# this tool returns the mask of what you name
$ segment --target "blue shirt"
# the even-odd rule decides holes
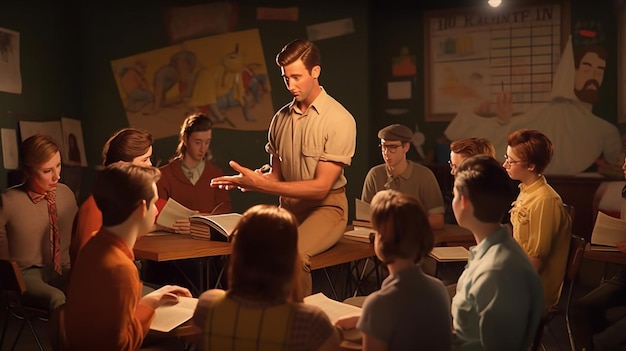
[[[527,350],[535,335],[544,307],[542,286],[539,277],[526,254],[512,237],[507,228],[503,227],[487,237],[479,244],[471,248],[469,261],[457,284],[457,290],[452,302],[453,327],[456,333],[455,349],[464,350]]]

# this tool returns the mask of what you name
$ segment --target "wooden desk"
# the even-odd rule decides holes
[[[141,237],[135,244],[133,250],[136,258],[141,259],[145,259],[159,262],[193,258],[201,258],[228,255],[232,252],[230,243],[197,239],[193,239],[190,235],[172,234],[154,235]]]
[[[190,285],[195,296],[199,296],[202,292],[210,288],[210,259],[230,255],[232,251],[230,242],[224,242],[195,239],[189,235],[173,234],[159,234],[155,235],[144,236],[138,239],[133,249],[136,259],[142,259],[160,262],[171,261],[176,268]],[[176,261],[186,259],[199,259],[201,268],[200,273],[197,278],[198,287],[194,282],[186,273],[186,272],[177,265]],[[224,261],[220,275],[221,276],[226,263]]]
[[[434,230],[435,246],[463,246],[467,248],[476,245],[475,239],[473,235],[469,230],[453,224],[445,224],[443,229],[438,230]]]
[[[584,258],[610,263],[626,265],[626,254],[621,252],[601,251],[597,251],[591,250],[587,247],[584,253]]]
[[[372,244],[364,243],[345,238],[341,238],[339,242],[326,251],[314,256],[310,258],[311,270],[315,270],[350,262],[356,261],[370,257],[375,256],[375,253]]]

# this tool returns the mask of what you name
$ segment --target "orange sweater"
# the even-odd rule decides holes
[[[71,267],[74,267],[76,262],[78,253],[90,238],[99,230],[102,225],[102,214],[95,202],[93,195],[90,195],[81,205],[76,216],[73,228],[72,233],[69,251],[71,264]]]
[[[154,316],[154,309],[146,305],[140,303],[142,284],[139,279],[137,268],[134,264],[134,255],[131,248],[119,238],[106,230],[100,230],[82,249],[76,265],[73,269],[67,292],[67,301],[60,315],[60,333],[64,350],[138,350],[148,332]]]

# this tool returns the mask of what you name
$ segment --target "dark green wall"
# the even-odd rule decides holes
[[[82,117],[79,111],[79,103],[81,96],[78,78],[81,71],[81,59],[78,55],[79,38],[76,29],[77,9],[55,1],[48,2],[29,0],[11,1],[0,1],[0,27],[20,33],[20,58],[22,85],[22,94],[15,94],[0,92],[0,128],[18,129],[18,120],[39,121],[59,120],[61,116],[77,119]],[[0,189],[7,185],[7,170],[0,168]],[[81,169],[68,169],[68,175],[77,173]]]
[[[99,155],[103,144],[114,131],[128,125],[111,70],[110,61],[170,45],[166,35],[161,5],[166,5],[168,1],[160,1],[147,6],[127,2],[102,6],[86,2],[82,5],[81,22],[82,59],[84,66],[82,81],[83,97],[81,104],[84,132],[91,137],[85,143],[91,166],[101,162]],[[317,41],[322,55],[322,74],[320,80],[325,89],[352,113],[357,121],[359,136],[368,135],[369,113],[369,60],[366,54],[369,50],[368,8],[357,1],[324,2],[310,2],[298,4],[300,17],[299,22],[269,21],[256,21],[256,6],[294,6],[292,2],[258,1],[253,6],[244,4],[238,5],[237,31],[258,28],[268,68],[273,104],[276,109],[290,101],[291,97],[284,87],[278,68],[273,64],[276,53],[288,42],[296,38],[306,38],[306,25],[351,17],[354,22],[355,34]],[[250,132],[215,129],[211,146],[214,156],[214,162],[227,174],[233,174],[227,163],[231,158],[250,167],[260,166],[269,160],[264,148],[267,138],[266,131]],[[349,198],[360,197],[361,187],[368,164],[364,146],[359,142],[352,166],[346,169]],[[255,193],[242,193],[232,190],[231,195],[235,209],[240,212],[257,203],[277,203],[277,197]],[[153,161],[165,163],[172,155],[177,143],[177,137],[169,137],[155,142]],[[86,172],[86,180],[93,176],[93,172]]]

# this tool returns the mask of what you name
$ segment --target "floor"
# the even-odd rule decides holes
[[[378,270],[383,274],[377,279],[375,273],[365,277],[363,284],[357,288],[353,282],[345,284],[348,272],[346,267],[332,267],[325,272],[321,270],[313,271],[313,286],[314,292],[324,292],[327,296],[341,300],[354,295],[355,291],[360,295],[365,295],[375,290],[378,286],[378,282],[386,273],[385,269]],[[544,345],[546,350],[570,350],[564,318],[561,314],[551,322],[550,327],[551,333],[547,333],[544,337]],[[0,350],[10,350],[11,344],[17,335],[21,321],[10,315],[5,342],[0,346]],[[26,326],[20,336],[15,350],[31,351],[39,349],[29,329]],[[52,349],[48,340],[47,321],[34,320],[33,325],[43,344],[43,348],[47,351]],[[577,284],[574,293],[575,297],[580,296],[590,289],[584,279],[579,279],[585,284]],[[440,274],[445,275],[455,275],[457,268],[443,268]],[[5,326],[6,318],[4,311],[0,315],[0,327]],[[340,284],[334,284],[334,293],[327,279],[326,272],[333,282],[343,282]],[[367,267],[372,268],[371,260]]]

